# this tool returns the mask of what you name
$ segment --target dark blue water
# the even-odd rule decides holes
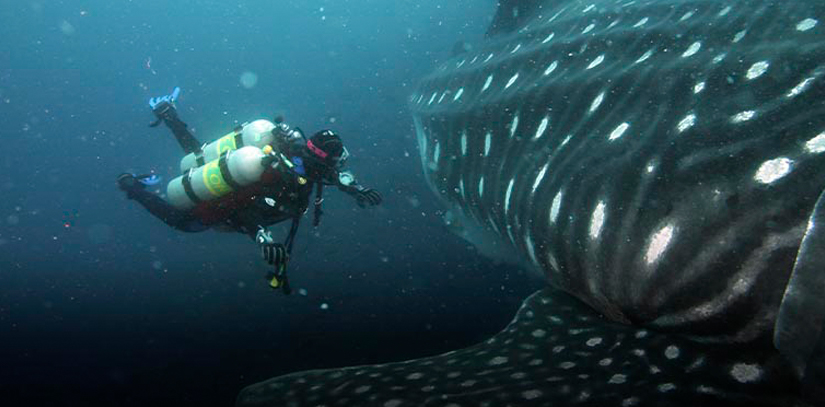
[[[442,352],[471,344],[499,330],[513,315],[522,298],[540,284],[516,268],[489,261],[444,228],[438,207],[420,175],[420,162],[406,100],[412,86],[438,62],[448,58],[456,40],[480,40],[493,13],[496,2],[468,0],[407,2],[375,0],[343,1],[90,1],[4,2],[0,7],[0,135],[4,149],[0,159],[0,393],[3,405],[231,405],[241,387],[272,376],[298,370],[400,360]],[[191,234],[175,232],[123,196],[113,183],[118,173],[155,171],[169,179],[176,174],[181,151],[167,129],[146,127],[152,119],[146,100],[180,86],[179,114],[203,141],[221,136],[240,122],[279,114],[310,133],[326,127],[339,131],[352,154],[349,165],[363,183],[382,191],[386,203],[376,210],[360,210],[350,198],[332,190],[326,193],[325,216],[317,231],[303,222],[290,267],[292,285],[307,292],[286,297],[270,290],[262,278],[267,270],[254,245],[245,236],[210,232]]]

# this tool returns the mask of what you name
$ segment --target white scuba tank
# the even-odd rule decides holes
[[[266,165],[263,159],[267,156],[260,148],[253,146],[247,146],[234,150],[230,150],[202,166],[188,170],[186,173],[170,181],[167,187],[167,201],[179,210],[187,210],[195,207],[198,202],[212,200],[227,194],[243,187],[259,181]]]
[[[239,128],[224,136],[212,142],[205,144],[201,149],[201,151],[188,154],[181,159],[180,165],[181,173],[185,173],[191,169],[199,167],[207,163],[218,159],[224,152],[239,149],[245,146],[254,146],[260,148],[272,143],[274,138],[272,131],[276,127],[273,123],[267,120],[261,119],[250,123],[246,123]]]

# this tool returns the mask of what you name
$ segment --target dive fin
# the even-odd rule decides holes
[[[138,175],[134,177],[138,180],[138,181],[144,185],[148,186],[152,186],[156,185],[160,183],[162,179],[158,174],[149,174]]]

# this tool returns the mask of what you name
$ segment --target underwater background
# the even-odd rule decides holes
[[[292,371],[394,361],[436,354],[473,344],[499,331],[511,319],[523,298],[543,284],[519,268],[491,261],[448,230],[422,176],[407,99],[416,81],[449,56],[457,41],[480,41],[495,11],[496,2],[471,0],[243,1],[4,1],[0,6],[0,135],[4,149],[0,159],[0,393],[3,405],[231,405],[243,386]],[[297,236],[289,273],[296,292],[288,297],[269,289],[263,277],[267,270],[255,244],[243,235],[212,232],[189,234],[174,231],[126,198],[114,183],[118,173],[155,171],[167,181],[177,175],[182,152],[167,128],[149,128],[148,98],[168,93],[180,85],[179,113],[202,142],[215,139],[242,122],[279,115],[310,134],[327,127],[339,132],[352,155],[348,166],[364,185],[380,190],[386,201],[376,210],[359,209],[350,198],[332,188],[325,194],[324,219],[315,231],[306,217]],[[285,226],[272,227],[274,235],[286,237]]]

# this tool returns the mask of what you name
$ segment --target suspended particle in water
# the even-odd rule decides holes
[[[241,74],[240,78],[240,82],[243,87],[247,89],[252,89],[257,85],[258,79],[258,75],[250,71],[246,71]]]
[[[76,31],[73,25],[64,19],[59,25],[59,27],[62,33],[68,36],[73,35]]]

